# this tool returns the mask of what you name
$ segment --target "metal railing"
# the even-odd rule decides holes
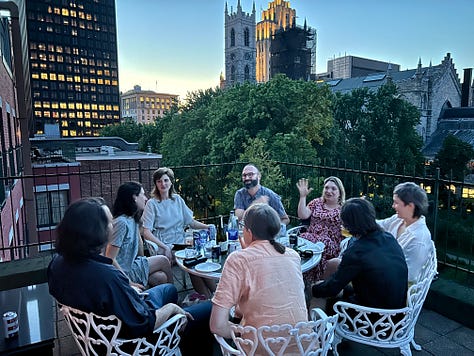
[[[430,202],[430,210],[427,216],[427,222],[437,247],[438,261],[448,268],[455,278],[469,279],[472,283],[474,272],[474,185],[439,177],[439,170],[431,172],[428,166],[423,175],[390,173],[387,167],[363,165],[350,166],[346,163],[313,165],[282,162],[271,162],[280,169],[280,174],[269,182],[263,170],[261,184],[274,190],[280,195],[294,227],[299,222],[296,216],[298,200],[298,192],[295,184],[299,177],[308,177],[314,190],[309,199],[315,198],[321,194],[323,179],[331,175],[338,176],[343,181],[346,191],[346,197],[365,196],[372,201],[376,209],[378,218],[388,217],[394,213],[391,207],[393,189],[399,182],[412,181],[420,185],[427,191]],[[37,230],[32,232],[13,224],[13,233],[6,232],[2,227],[16,216],[17,212],[1,214],[2,223],[0,253],[4,260],[7,251],[12,259],[28,257],[36,246],[41,250],[53,248],[55,225],[70,202],[81,197],[92,196],[102,196],[111,206],[119,184],[129,180],[141,181],[148,195],[152,187],[152,174],[156,168],[139,161],[118,166],[105,165],[98,170],[83,169],[79,164],[59,165],[50,164],[36,169],[32,176],[13,176],[0,178],[0,181],[16,182],[31,178],[35,187]],[[244,162],[171,167],[176,177],[175,187],[199,220],[216,223],[221,215],[226,216],[233,207],[234,192],[242,186],[240,176]],[[15,204],[5,204],[14,195],[6,193],[2,209]],[[28,215],[22,210],[23,217],[17,220],[25,222]]]

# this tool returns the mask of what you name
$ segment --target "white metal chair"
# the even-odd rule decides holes
[[[173,316],[154,331],[154,335],[148,339],[145,337],[130,339],[123,339],[118,337],[122,323],[114,314],[106,317],[99,316],[93,313],[87,313],[65,305],[61,305],[60,309],[63,314],[82,355],[84,356],[95,355],[156,355],[182,355],[179,348],[180,336],[178,332],[185,322],[186,318],[183,314],[178,314]]]
[[[298,225],[300,226],[293,227],[287,230],[287,235],[293,234],[297,234],[298,235],[303,232],[305,232],[308,226],[304,225]]]
[[[330,347],[333,336],[335,326],[336,316],[329,317],[320,309],[313,309],[312,314],[314,320],[307,322],[300,322],[295,325],[286,324],[266,326],[262,326],[257,329],[251,326],[232,325],[232,339],[236,347],[232,347],[224,338],[214,334],[214,335],[220,346],[224,356],[235,355],[254,355],[257,349],[265,350],[265,354],[273,356],[278,355],[326,355]]]
[[[399,309],[381,309],[365,307],[350,303],[340,301],[334,304],[334,309],[338,317],[333,344],[333,352],[337,356],[337,345],[344,339],[346,339],[368,345],[385,348],[394,348],[399,347],[402,355],[407,356],[411,355],[410,343],[416,351],[420,351],[421,347],[414,342],[414,331],[416,323],[431,283],[437,272],[437,266],[436,251],[433,243],[433,251],[428,260],[423,267],[416,283],[411,286],[408,290],[407,297],[407,307]]]

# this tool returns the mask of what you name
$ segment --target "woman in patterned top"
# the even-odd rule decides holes
[[[321,279],[326,267],[328,260],[338,256],[340,251],[340,243],[343,238],[341,231],[341,222],[340,215],[341,207],[345,200],[345,192],[344,187],[340,179],[334,176],[330,176],[324,180],[324,185],[321,197],[314,199],[306,205],[306,198],[313,189],[308,187],[308,179],[303,178],[298,180],[297,187],[300,195],[298,207],[298,218],[304,220],[310,218],[310,224],[306,232],[301,234],[302,237],[312,242],[316,242],[321,241],[325,246],[320,263],[314,268],[304,274],[305,284],[312,284]]]
[[[114,265],[125,273],[130,280],[132,285],[142,290],[148,286],[146,285],[155,286],[164,283],[172,283],[173,279],[170,262],[165,256],[157,256],[147,257],[143,256],[143,243],[141,238],[139,229],[141,216],[147,200],[144,190],[140,183],[134,182],[126,182],[119,187],[113,207],[113,237],[106,249],[106,256],[112,259]]]

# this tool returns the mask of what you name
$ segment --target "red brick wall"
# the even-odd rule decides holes
[[[152,187],[152,177],[153,173],[160,165],[160,159],[141,160],[141,182],[139,177],[139,164],[137,160],[124,160],[110,159],[112,160],[81,161],[81,173],[80,180],[82,197],[95,196],[99,196],[104,198],[109,206],[112,206],[118,187],[124,182],[133,180],[142,183],[148,197]]]

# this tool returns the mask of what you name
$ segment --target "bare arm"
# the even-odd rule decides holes
[[[215,334],[219,335],[225,338],[231,338],[231,323],[229,320],[229,309],[224,308],[217,305],[213,304],[211,313],[210,322],[210,331]]]
[[[204,224],[196,220],[193,220],[190,225],[191,228],[196,229],[208,229],[210,225]]]
[[[301,220],[308,219],[311,215],[311,211],[307,206],[306,202],[306,198],[313,189],[314,188],[308,188],[308,180],[304,178],[300,179],[296,185],[298,189],[300,197],[299,199],[298,206],[298,215],[299,219],[303,219]]]
[[[164,253],[167,258],[171,261],[172,260],[172,256],[171,249],[166,245],[154,236],[151,231],[147,228],[143,228],[143,234],[144,238],[155,243],[161,248],[164,250]]]
[[[241,209],[235,209],[235,214],[239,221],[240,221],[244,218],[243,217],[245,210]]]
[[[284,225],[288,225],[290,223],[290,219],[289,219],[288,215],[285,215],[280,217],[281,223],[286,224]]]

